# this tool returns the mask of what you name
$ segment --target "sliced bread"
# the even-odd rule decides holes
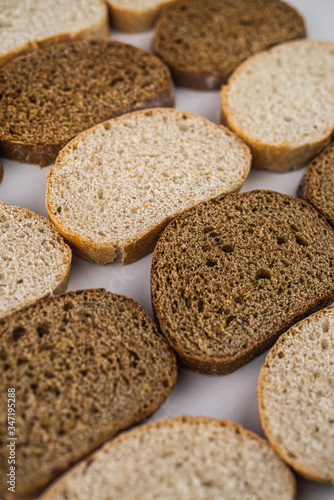
[[[234,73],[221,93],[223,121],[249,144],[252,150],[254,166],[284,172],[298,168],[304,165],[322,149],[330,140],[334,127],[334,42],[310,40],[304,40],[283,44],[254,56],[241,65]]]
[[[20,498],[34,497],[56,477],[114,435],[151,415],[162,403],[170,393],[176,380],[177,372],[175,357],[164,338],[160,335],[146,312],[132,299],[101,290],[84,290],[42,300],[31,306],[0,320],[0,370],[2,378],[0,390],[0,436],[8,436],[7,410],[8,388],[15,388],[16,408],[15,422],[16,450],[16,480],[15,497]],[[8,472],[8,439],[0,440],[0,477],[5,479]],[[0,483],[0,498],[11,497],[5,480]]]
[[[0,317],[32,303],[48,295],[63,293],[66,289],[69,280],[72,254],[70,248],[64,242],[61,236],[49,220],[28,210],[0,202],[0,238],[1,242],[0,263]]]
[[[289,5],[279,0],[240,0],[236,1],[226,0],[184,0],[165,10],[158,20],[154,37],[154,50],[167,64],[171,70],[176,84],[187,87],[206,90],[219,89],[236,67],[247,58],[257,52],[278,43],[305,36],[305,22],[298,12]]]
[[[259,411],[263,428],[271,444],[284,460],[300,474],[310,480],[334,484],[334,409],[333,400],[334,378],[334,308],[330,307],[314,314],[293,327],[282,336],[268,355],[265,363],[260,372],[258,387]]]
[[[200,500],[204,499],[217,500],[248,500],[252,499],[265,500],[292,500],[295,495],[295,480],[290,470],[266,442],[253,433],[231,422],[202,417],[179,417],[146,425],[124,434],[84,461],[53,485],[40,500],[89,500],[93,499],[134,500]]]
[[[108,121],[81,134],[72,141],[61,151],[53,168],[47,172],[46,206],[51,220],[81,257],[103,264],[116,260],[125,264],[136,261],[152,251],[160,233],[171,219],[185,209],[219,194],[239,190],[249,171],[251,159],[248,147],[236,136],[227,129],[196,115],[171,109],[155,109],[136,112]]]
[[[199,205],[187,211],[168,225],[158,242],[153,255],[151,275],[152,304],[160,328],[186,367],[205,373],[221,374],[233,371],[270,347],[281,334],[297,321],[332,302],[334,297],[334,231],[324,218],[308,203],[284,194],[267,191],[253,191],[239,194],[230,194]]]
[[[312,161],[308,167],[305,174],[301,180],[298,189],[298,196],[306,200],[314,206],[318,211],[324,215],[332,226],[334,226],[334,142]]]
[[[12,57],[33,48],[67,38],[109,38],[108,12],[105,3],[101,0],[64,0],[31,0],[27,1],[17,0],[1,1],[0,24],[1,28],[0,55],[0,65]]]
[[[115,41],[93,40],[95,41],[70,41],[57,43],[45,48],[39,48],[29,53],[11,60],[0,70],[0,91],[2,95],[0,113],[0,154],[11,159],[45,166],[54,161],[59,150],[72,138],[80,132],[102,121],[135,109],[160,106],[174,106],[174,90],[168,68],[155,56],[138,48]]]

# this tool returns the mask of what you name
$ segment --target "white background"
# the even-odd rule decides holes
[[[174,390],[169,398],[151,420],[175,416],[184,414],[209,416],[238,422],[248,429],[262,435],[257,406],[256,389],[259,370],[265,359],[263,355],[230,375],[218,376],[207,376],[180,369],[178,380]],[[100,266],[74,257],[70,281],[68,290],[99,287],[134,298],[152,315],[149,280],[151,255],[135,263],[127,266],[112,263],[105,266]],[[46,215],[44,200],[46,182],[45,175],[47,169],[41,169],[37,166],[4,160],[4,179],[0,187],[0,199],[5,202],[28,208],[42,215]],[[290,0],[291,4],[297,7],[306,19],[309,38],[334,40],[334,0]],[[217,123],[220,123],[220,105],[218,92],[201,92],[178,88],[177,93],[176,108],[200,114]],[[286,174],[252,170],[243,187],[243,191],[261,188],[268,188],[294,195],[304,169]],[[334,487],[319,485],[299,479],[297,500],[334,500]],[[112,32],[112,38],[133,44],[148,50],[152,49],[153,31],[135,35],[127,35],[117,32]]]

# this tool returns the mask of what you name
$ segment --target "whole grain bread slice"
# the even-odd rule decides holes
[[[206,90],[219,89],[236,67],[243,61],[254,54],[270,46],[289,40],[306,36],[304,21],[300,14],[289,5],[279,0],[240,0],[236,1],[224,0],[184,0],[162,12],[157,23],[154,38],[154,50],[167,64],[171,70],[176,84],[187,87]]]
[[[2,376],[0,392],[0,436],[7,436],[7,410],[8,388],[15,388],[16,405],[15,432],[18,438],[16,449],[16,489],[14,497],[34,497],[56,477],[114,435],[148,417],[162,404],[173,388],[177,374],[175,357],[168,344],[160,334],[146,312],[132,299],[102,290],[83,290],[39,301],[34,305],[0,320],[0,369]],[[8,470],[8,441],[3,439],[0,444],[0,498],[14,498],[7,490],[6,477]]]
[[[334,307],[329,307],[300,322],[282,335],[268,355],[265,363],[261,370],[258,385],[258,395],[261,423],[270,443],[286,462],[307,479],[325,483],[334,484],[334,408],[333,403],[334,369],[333,357],[334,349]]]
[[[281,334],[297,321],[332,302],[334,297],[334,231],[324,218],[308,203],[281,193],[261,190],[237,194],[230,194],[199,205],[187,211],[169,224],[160,238],[154,252],[151,271],[152,302],[159,327],[185,366],[204,373],[223,374],[235,370],[269,348]]]
[[[54,161],[59,150],[71,139],[79,133],[106,119],[137,109],[160,106],[174,106],[174,90],[168,68],[155,56],[133,46],[114,41],[105,41],[101,40],[85,41],[80,40],[57,43],[45,48],[39,48],[29,53],[11,60],[0,70],[0,92],[2,96],[0,112],[0,154],[11,159],[45,166]]]
[[[94,498],[111,498],[115,500],[135,500],[139,499],[152,500],[199,500],[203,499],[218,500],[247,500],[256,498],[260,500],[292,500],[295,495],[295,480],[290,470],[266,442],[253,433],[234,423],[210,418],[184,416],[152,423],[124,434],[104,447],[61,478],[40,500],[90,500]]]
[[[126,264],[136,261],[152,251],[161,232],[170,220],[183,210],[195,204],[223,193],[239,190],[249,172],[251,156],[247,146],[226,128],[215,124],[199,116],[181,111],[160,108],[135,112],[108,121],[80,134],[61,151],[54,167],[47,172],[46,207],[51,220],[80,256],[103,264],[116,260]]]
[[[30,304],[48,295],[64,293],[68,283],[70,275],[72,252],[59,233],[49,220],[29,210],[6,204],[0,201],[0,239],[1,243],[0,260],[0,317]]]

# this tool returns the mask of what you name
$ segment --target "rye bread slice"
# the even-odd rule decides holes
[[[170,66],[176,85],[205,90],[219,89],[236,67],[248,57],[270,46],[289,40],[306,36],[304,20],[298,12],[289,5],[279,0],[240,0],[236,1],[226,0],[184,0],[162,12],[157,24],[154,38],[154,51]]]
[[[177,373],[175,357],[165,339],[158,333],[154,324],[145,311],[132,299],[98,289],[78,291],[39,301],[34,305],[0,320],[0,371],[2,378],[0,393],[0,434],[2,438],[0,446],[0,498],[6,498],[7,492],[6,475],[8,471],[7,424],[7,388],[15,388],[16,400],[15,433],[17,437],[16,448],[16,497],[34,497],[56,477],[114,435],[151,415],[169,395],[176,380]]]
[[[260,190],[237,194],[230,194],[199,205],[189,210],[168,225],[158,242],[154,252],[151,273],[152,303],[161,330],[184,364],[190,368],[205,373],[221,374],[230,372],[245,364],[271,346],[280,334],[297,321],[332,302],[334,297],[334,231],[324,218],[310,205],[304,201],[276,192]]]
[[[325,216],[330,224],[334,227],[334,142],[329,146],[310,163],[299,185],[297,193],[299,197],[304,199],[314,206],[317,210]]]
[[[114,41],[93,40],[95,41],[70,41],[57,43],[51,46],[37,49],[27,54],[12,59],[0,70],[0,94],[2,95],[0,113],[0,154],[11,159],[45,166],[54,161],[59,150],[78,133],[106,119],[137,109],[152,107],[174,106],[174,90],[168,68],[156,57],[150,53],[129,45]]]
[[[255,434],[232,422],[202,417],[182,416],[145,425],[124,434],[105,446],[91,457],[80,464],[57,482],[42,496],[41,500],[86,500],[107,498],[114,500],[172,500],[236,500],[269,500],[292,500],[295,495],[295,480],[290,470],[266,442]]]
[[[268,355],[265,363],[261,370],[258,385],[259,410],[262,426],[272,446],[290,466],[307,479],[334,485],[334,407],[333,403],[334,373],[334,308],[330,307],[312,315],[299,323],[282,335]]]

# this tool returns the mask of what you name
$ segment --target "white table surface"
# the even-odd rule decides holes
[[[256,391],[259,370],[265,359],[264,354],[232,374],[220,376],[203,375],[180,369],[177,383],[171,395],[150,420],[154,420],[186,414],[207,416],[234,421],[263,436],[258,413]],[[127,266],[112,263],[105,266],[101,266],[74,257],[68,291],[87,288],[102,287],[113,292],[124,294],[136,300],[152,315],[149,280],[151,255],[135,263]],[[4,160],[4,179],[0,187],[0,199],[5,202],[28,208],[42,215],[47,216],[44,201],[46,182],[46,168],[42,169],[35,165],[30,165]],[[306,19],[309,38],[334,40],[334,0],[290,0],[290,3],[299,9]],[[220,118],[219,92],[203,92],[177,88],[176,93],[176,108],[200,114],[219,124]],[[305,168],[295,172],[284,174],[252,170],[244,185],[243,191],[261,188],[272,189],[295,196],[297,186]],[[298,500],[334,500],[334,486],[319,485],[298,478]],[[151,51],[153,32],[129,35],[113,31],[112,38],[132,44]]]

